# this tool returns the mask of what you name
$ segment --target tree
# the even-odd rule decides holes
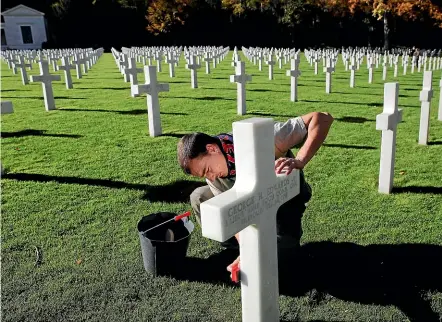
[[[388,50],[390,47],[390,42],[391,20],[396,17],[407,20],[430,19],[440,28],[442,28],[442,12],[441,8],[434,4],[429,0],[317,0],[317,4],[337,14],[343,15],[348,14],[352,15],[359,11],[370,14],[378,20],[382,20],[384,29],[384,49]]]
[[[179,24],[183,25],[185,21],[189,14],[189,9],[194,5],[195,1],[191,0],[176,0],[172,1],[164,0],[157,0],[155,1],[151,1],[147,8],[147,13],[146,18],[148,22],[147,30],[152,33],[156,35],[163,33],[169,32],[173,25]]]

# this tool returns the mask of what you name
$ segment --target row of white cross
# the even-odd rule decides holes
[[[27,52],[22,53],[15,51],[13,52],[6,52],[3,57],[8,63],[8,66],[11,62],[11,69],[15,70],[20,69],[23,85],[27,85],[30,82],[41,82],[43,91],[44,102],[46,111],[48,111],[56,109],[52,86],[52,82],[61,80],[61,75],[51,75],[49,69],[49,61],[45,60],[45,54],[36,55],[40,70],[40,75],[32,76],[31,75],[29,80],[27,73],[27,68],[31,69],[33,60],[31,58],[29,63],[25,63],[25,57],[29,57]],[[83,65],[83,71],[86,72],[96,63],[98,59],[103,53],[103,49],[98,49],[88,52],[70,52],[66,51],[64,52],[65,56],[56,56],[57,60],[55,60],[55,56],[50,53],[46,53],[46,57],[52,57],[52,61],[55,65],[54,70],[63,70],[66,87],[68,89],[72,89],[73,87],[72,79],[70,69],[76,69],[77,74],[77,78],[82,78],[82,75],[80,65]],[[58,58],[61,58],[61,65],[58,65]],[[74,65],[70,64],[71,59],[76,64]]]

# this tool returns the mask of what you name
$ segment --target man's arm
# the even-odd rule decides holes
[[[314,112],[301,116],[304,122],[307,129],[307,138],[305,142],[298,152],[295,159],[299,161],[303,167],[309,162],[318,150],[323,143],[328,133],[332,123],[334,119],[329,113],[325,112]]]

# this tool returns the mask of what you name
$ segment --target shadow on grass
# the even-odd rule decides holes
[[[86,89],[95,90],[99,89],[106,90],[129,90],[130,92],[131,88],[129,87],[95,87],[91,86],[93,87],[75,87],[75,89]]]
[[[368,119],[361,117],[357,117],[345,116],[340,118],[336,118],[334,119],[341,122],[354,123],[360,123],[371,122],[375,122],[375,120]]]
[[[26,96],[10,97],[2,96],[2,99],[8,98],[13,99],[33,99],[44,100],[44,97],[30,96]],[[87,98],[81,97],[74,97],[60,96],[56,96],[58,97],[54,97],[54,99],[67,99],[78,100],[85,99]]]
[[[247,112],[247,115],[258,116],[275,117],[280,117],[293,118],[297,116],[293,115],[277,114],[276,114],[261,112],[257,111],[255,112],[251,111],[253,112]]]
[[[180,133],[164,133],[160,136],[164,137],[168,137],[181,138],[186,134]]]
[[[369,150],[374,150],[378,149],[376,147],[368,146],[347,145],[345,144],[324,144],[322,145],[326,147],[339,148],[352,149]]]
[[[428,145],[442,145],[442,141],[431,141],[433,142],[428,142]]]
[[[281,295],[299,297],[309,293],[309,302],[318,303],[328,301],[324,295],[328,294],[341,300],[370,305],[395,306],[405,314],[410,321],[440,322],[439,315],[432,310],[431,303],[425,297],[425,292],[442,292],[442,260],[442,246],[426,244],[401,244],[395,245],[379,244],[363,246],[351,243],[313,242],[304,245],[296,250],[285,250],[279,251],[279,286]],[[237,256],[239,252],[232,250],[224,250],[205,259],[188,257],[161,275],[171,276],[180,280],[203,282],[239,287],[231,282],[226,268]]]
[[[236,101],[236,98],[232,98],[216,97],[212,96],[196,97],[175,96],[174,96],[167,96],[163,98],[169,98],[174,99],[179,98],[184,99],[199,100],[208,101],[223,100],[232,101]],[[249,101],[248,99],[247,101]]]
[[[58,111],[62,111],[81,112],[97,112],[114,113],[124,115],[138,115],[147,114],[147,108],[145,109],[139,109],[124,111],[113,110],[99,109],[86,109],[66,108],[59,108]],[[165,115],[176,115],[183,116],[188,115],[188,113],[176,112],[161,112],[160,110],[160,114]]]
[[[1,92],[9,92],[24,91],[31,91],[28,89],[1,89],[0,93]],[[2,74],[2,78],[4,77]]]
[[[393,187],[392,192],[393,193],[407,193],[426,194],[442,194],[442,187],[422,186],[409,186],[407,187]]]
[[[46,130],[26,129],[27,130],[23,130],[14,132],[1,132],[1,138],[13,138],[29,136],[44,136],[51,137],[70,138],[79,138],[83,136],[81,135],[67,134],[50,134],[46,133],[45,134]]]
[[[383,103],[378,103],[370,102],[372,103],[360,102],[354,102],[336,101],[316,100],[307,100],[301,99],[300,102],[317,103],[337,104],[341,104],[345,105],[349,104],[352,105],[356,105],[374,107],[383,107]],[[419,106],[415,105],[409,105],[399,104],[399,107],[407,107],[416,108]],[[354,94],[357,95],[359,94]]]
[[[24,173],[6,173],[1,177],[4,179],[10,179],[20,181],[51,182],[56,182],[62,184],[74,184],[94,186],[118,189],[126,189],[143,191],[144,193],[142,198],[154,202],[159,202],[176,203],[189,202],[189,198],[194,189],[205,185],[207,183],[187,180],[179,180],[165,185],[153,186],[146,184],[136,184],[106,179],[86,178],[63,176],[56,176],[40,174]]]

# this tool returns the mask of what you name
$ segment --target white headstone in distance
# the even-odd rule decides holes
[[[399,83],[386,83],[384,86],[384,108],[382,114],[377,115],[376,120],[376,129],[382,131],[381,152],[380,161],[379,184],[378,192],[388,194],[391,192],[393,185],[394,171],[396,140],[396,132],[397,124],[401,122],[402,118],[402,110],[398,110],[398,99]]]
[[[201,68],[201,65],[197,64],[196,61],[196,57],[193,55],[190,56],[189,64],[186,64],[186,69],[190,69],[191,71],[191,88],[198,88],[197,75],[197,69]]]
[[[265,62],[268,64],[269,68],[269,80],[273,80],[273,69],[274,69],[273,67],[275,64],[276,63],[273,59],[273,55],[271,54],[270,53],[268,61]]]
[[[274,164],[275,157],[274,136],[274,124],[273,119],[252,118],[233,123],[233,133],[235,148],[236,182],[233,188],[201,204],[202,228],[202,236],[222,242],[230,238],[239,232],[240,242],[241,265],[240,269],[241,279],[242,322],[274,322],[279,321],[279,302],[276,221],[276,214],[279,207],[300,193],[299,170],[294,170],[290,175],[282,174],[275,175]]]
[[[76,69],[74,65],[70,65],[69,61],[69,57],[65,56],[63,57],[62,58],[62,65],[58,67],[59,69],[64,71],[65,80],[66,88],[68,89],[72,89],[73,87],[72,79],[70,70],[72,69]]]
[[[74,54],[74,58],[72,62],[75,64],[76,72],[77,79],[81,79],[82,78],[81,65],[80,59],[78,55],[79,54]]]
[[[25,63],[25,59],[23,56],[19,55],[18,54],[18,59],[14,65],[16,67],[20,68],[22,80],[22,84],[26,86],[29,82],[28,76],[27,74],[26,67],[32,66],[32,64],[29,64]]]
[[[176,61],[177,61],[174,56],[173,53],[169,52],[167,57],[167,61],[166,61],[169,65],[169,74],[171,78],[175,77],[175,69],[174,69]]]
[[[237,83],[237,111],[238,115],[246,115],[246,92],[245,87],[247,82],[252,80],[251,76],[245,74],[245,62],[238,61],[236,67],[236,74],[230,76],[230,82],[234,82]]]
[[[147,95],[148,123],[149,129],[149,133],[151,137],[161,136],[162,132],[161,121],[159,105],[159,100],[158,96],[159,92],[164,91],[169,91],[169,84],[159,84],[157,81],[157,68],[154,66],[144,66],[144,70],[145,78],[146,83],[142,85],[131,85],[131,92],[137,95],[144,93],[148,94]]]
[[[352,57],[351,62],[350,69],[351,73],[350,80],[350,87],[353,88],[355,87],[355,71],[357,68],[357,66],[355,64],[354,57]]]
[[[370,59],[369,68],[369,77],[368,82],[369,84],[373,83],[373,70],[375,66],[375,63],[373,62],[373,58]]]
[[[386,61],[384,61],[382,65],[383,65],[383,81],[385,81],[387,77],[387,71],[388,65]]]
[[[394,60],[394,78],[397,78],[398,74],[398,63],[397,56]]]
[[[206,53],[205,56],[204,60],[206,67],[205,72],[207,73],[205,74],[210,74],[210,63],[211,63],[213,59],[211,58],[209,54]]]
[[[423,81],[423,88],[420,93],[421,109],[420,122],[419,135],[419,139],[418,143],[421,145],[427,145],[428,139],[429,128],[430,112],[431,100],[433,95],[432,84],[432,71],[425,71]]]
[[[291,59],[291,69],[286,72],[286,75],[291,77],[291,93],[290,100],[295,103],[298,99],[297,90],[297,85],[298,83],[297,78],[301,75],[301,71],[299,69],[300,59],[297,57],[293,59]]]
[[[129,76],[129,78],[131,85],[131,95],[132,97],[136,97],[140,95],[138,95],[132,91],[132,85],[138,85],[138,79],[137,74],[143,72],[143,69],[139,68],[137,68],[136,63],[136,59],[132,57],[133,58],[128,58],[128,67],[124,69],[124,73]]]
[[[52,81],[61,81],[61,75],[50,75],[49,70],[48,62],[43,60],[39,62],[40,75],[36,76],[31,76],[31,82],[41,82],[43,91],[45,108],[47,112],[48,111],[56,109],[52,86]]]
[[[332,67],[332,62],[330,58],[327,59],[326,67],[324,67],[324,72],[326,72],[326,92],[327,94],[331,93],[332,85],[331,86],[332,81],[332,77],[331,76],[335,69],[336,68]]]

